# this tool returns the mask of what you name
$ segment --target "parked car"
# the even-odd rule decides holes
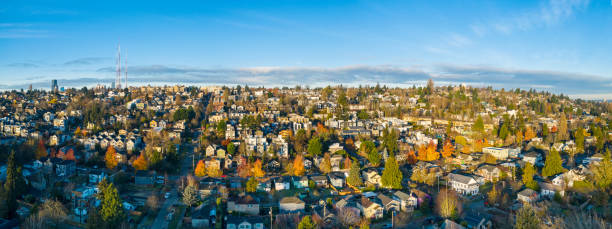
[[[170,197],[171,193],[170,192],[166,192],[164,196],[165,199],[168,199]]]

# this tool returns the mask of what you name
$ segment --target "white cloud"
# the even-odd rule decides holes
[[[492,28],[501,33],[510,33],[519,30],[523,31],[545,26],[554,26],[573,16],[576,12],[585,9],[590,4],[590,0],[547,0],[541,4],[537,9],[527,10],[515,15],[511,15],[504,19],[499,20],[491,25]]]

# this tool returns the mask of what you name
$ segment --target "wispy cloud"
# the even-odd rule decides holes
[[[547,26],[553,26],[560,23],[573,16],[577,12],[586,8],[590,4],[590,0],[548,0],[542,3],[539,8],[532,10],[528,10],[516,15],[512,15],[506,18],[493,23],[492,28],[499,32],[506,33],[510,33],[518,30],[521,31]]]
[[[448,40],[447,41],[449,45],[456,47],[463,47],[471,44],[472,42],[470,39],[465,36],[459,34],[453,33],[448,36]]]
[[[87,65],[98,64],[108,60],[110,60],[110,58],[102,57],[84,57],[86,58],[81,58],[69,61],[64,63],[64,65],[71,66],[83,65]]]
[[[32,68],[39,67],[39,65],[31,63],[13,63],[5,65],[8,67],[21,68]]]
[[[49,31],[37,28],[33,24],[27,23],[0,23],[0,39],[4,39],[27,38],[42,38],[50,36]]]

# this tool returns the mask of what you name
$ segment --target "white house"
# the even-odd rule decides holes
[[[478,193],[479,192],[479,188],[482,183],[483,178],[478,178],[474,176],[468,176],[460,174],[459,174],[452,173],[448,175],[448,181],[452,189],[463,195],[474,195]]]

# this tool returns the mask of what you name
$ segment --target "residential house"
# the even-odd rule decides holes
[[[291,180],[289,177],[285,176],[281,177],[279,177],[274,179],[275,189],[276,191],[285,190],[289,190],[290,188]]]
[[[314,181],[316,186],[319,187],[327,187],[328,183],[327,177],[325,176],[312,176],[311,179],[312,180]]]
[[[482,150],[483,153],[487,153],[493,156],[499,160],[504,160],[508,158],[509,154],[509,149],[507,148],[489,147],[484,147]]]
[[[538,193],[532,189],[526,188],[518,193],[517,195],[517,199],[524,202],[529,203],[533,203],[538,200]]]
[[[245,195],[231,198],[227,203],[227,209],[230,213],[233,212],[237,212],[252,215],[258,215],[259,213],[259,208],[260,206],[259,201],[250,195]]]
[[[330,172],[328,175],[331,185],[332,185],[337,188],[343,188],[344,186],[345,181],[345,177],[343,173],[339,172]]]
[[[286,197],[282,198],[279,202],[279,211],[282,213],[287,213],[304,212],[305,208],[305,202],[299,199],[298,197],[293,196],[291,197]]]
[[[479,175],[485,179],[485,181],[490,181],[492,182],[498,180],[501,176],[501,170],[497,167],[493,165],[486,164],[481,166],[475,171],[475,174]]]
[[[378,194],[377,198],[379,199],[382,204],[385,211],[388,212],[395,212],[400,211],[400,201],[397,200],[387,196],[381,193],[382,194]]]
[[[62,160],[54,166],[56,166],[56,175],[60,177],[70,177],[76,173],[76,165],[75,161],[69,160]]]
[[[546,182],[538,182],[538,183],[540,187],[540,196],[543,197],[551,198],[552,199],[556,193],[558,193],[562,196],[564,196],[565,192],[565,189],[561,186]]]
[[[259,217],[255,217],[233,216],[228,216],[227,218],[226,225],[226,229],[264,229],[264,223],[263,218]]]
[[[299,176],[295,176],[293,177],[292,178],[292,182],[294,187],[298,189],[307,188],[308,188],[308,181],[309,183],[308,177],[304,176],[298,177]]]
[[[89,184],[97,184],[105,178],[107,177],[107,174],[102,170],[91,170],[89,173],[88,178]]]
[[[399,202],[400,210],[402,211],[406,211],[410,212],[414,210],[418,205],[418,200],[417,196],[412,193],[408,194],[401,191],[396,191],[394,194],[394,198],[398,200]]]
[[[361,197],[360,201],[357,202],[357,206],[359,210],[363,213],[364,217],[371,219],[381,219],[384,215],[383,209],[384,211],[384,209],[380,204],[376,203],[365,197]]]
[[[477,177],[453,173],[450,173],[447,178],[451,188],[461,194],[466,195],[474,195],[478,193],[479,192],[479,188],[482,183]]]

